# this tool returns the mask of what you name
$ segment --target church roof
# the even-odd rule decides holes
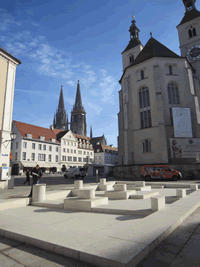
[[[136,58],[133,63],[126,67],[122,76],[119,82],[121,82],[121,80],[127,68],[134,66],[149,59],[156,57],[160,57],[175,58],[181,58],[181,57],[162,44],[152,37],[151,37],[144,47],[143,49]]]
[[[183,18],[178,26],[179,26],[196,18],[200,16],[200,12],[196,9],[195,8],[190,11],[185,13],[184,17]]]
[[[125,49],[121,54],[135,47],[140,44],[141,44],[141,41],[138,39],[133,39],[129,41],[129,43]]]
[[[39,140],[40,140],[40,136],[41,136],[45,137],[45,141],[51,142],[51,139],[56,139],[56,136],[52,130],[50,129],[37,126],[29,124],[14,120],[13,122],[14,122],[21,136],[26,138],[27,136],[27,134],[32,134],[32,139]],[[58,142],[60,141],[56,140],[56,143],[60,143]]]
[[[90,143],[94,145],[96,145],[97,142],[101,143],[105,141],[106,145],[107,143],[104,135],[103,135],[99,137],[94,137],[90,139]]]

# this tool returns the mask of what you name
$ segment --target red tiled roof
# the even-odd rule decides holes
[[[74,134],[76,138],[80,139],[84,139],[88,141],[92,138],[84,136],[82,136],[82,135]]]
[[[52,130],[55,135],[56,135],[64,130],[54,129]]]
[[[97,149],[100,149],[100,152],[105,152],[106,148],[107,149],[110,151],[117,151],[118,153],[118,148],[105,145],[93,145],[93,147],[96,153]]]
[[[14,122],[20,133],[22,137],[28,137],[25,135],[30,134],[32,134],[32,138],[40,140],[40,136],[41,136],[45,137],[45,141],[51,141],[51,139],[56,139],[56,135],[55,134],[51,129],[45,128],[42,127],[29,124],[13,120],[15,121],[12,122]],[[56,140],[56,143],[60,143],[60,142]]]

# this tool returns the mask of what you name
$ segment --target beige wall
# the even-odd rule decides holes
[[[0,130],[2,130],[2,123],[4,111],[5,92],[6,88],[6,84],[7,74],[8,64],[7,60],[2,57],[0,57],[0,89],[1,87],[0,94]]]

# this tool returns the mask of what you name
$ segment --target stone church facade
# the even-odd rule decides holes
[[[196,157],[190,153],[187,159],[187,148],[198,147],[196,144],[200,145],[200,112],[199,108],[200,84],[200,12],[196,10],[195,4],[195,0],[182,0],[186,10],[184,17],[177,27],[179,36],[181,56],[176,54],[151,36],[144,48],[139,38],[139,30],[133,17],[132,25],[129,30],[130,34],[130,42],[122,53],[123,69],[123,74],[120,80],[121,88],[119,95],[120,109],[118,115],[118,120],[119,134],[118,139],[119,165],[154,164],[166,164],[178,162],[196,162]],[[187,123],[183,122],[186,115]],[[183,116],[182,121],[179,117]]]

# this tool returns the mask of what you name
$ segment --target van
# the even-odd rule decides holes
[[[83,179],[84,179],[84,178],[86,175],[86,168],[76,168],[72,167],[72,168],[67,169],[64,175],[64,178],[67,178],[65,179],[70,178],[70,179],[73,178],[78,179],[79,177]]]
[[[151,180],[152,179],[172,179],[175,181],[179,180],[182,178],[182,174],[178,171],[172,169],[171,167],[162,165],[145,165],[143,166],[142,167],[141,174],[141,178],[146,180],[147,181]]]

